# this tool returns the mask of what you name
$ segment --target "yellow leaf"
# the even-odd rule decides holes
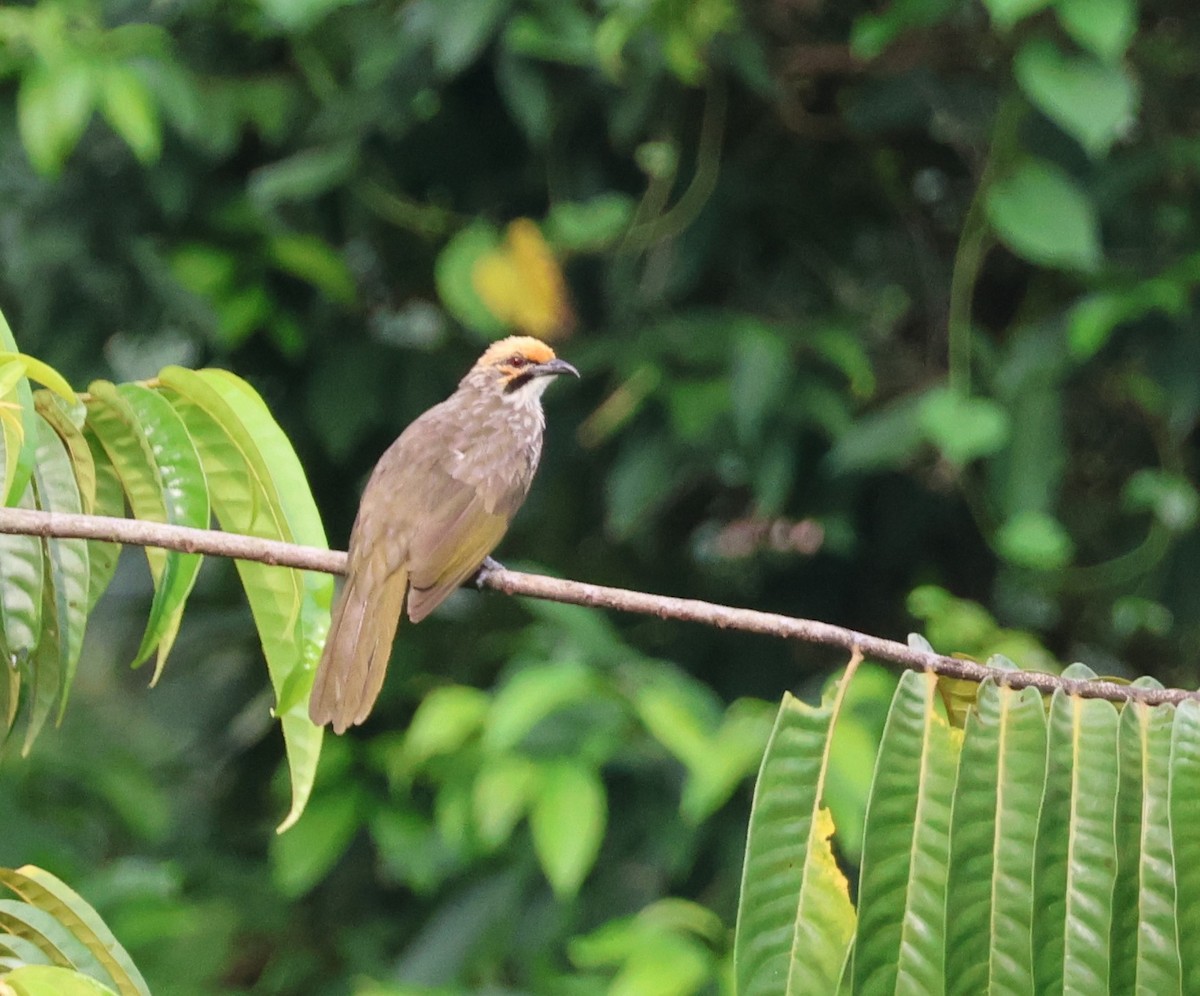
[[[505,240],[499,247],[480,256],[472,268],[472,281],[474,289],[489,311],[499,320],[528,334],[551,340],[568,334],[574,324],[574,317],[561,268],[536,224],[528,219],[517,219],[508,226]]]

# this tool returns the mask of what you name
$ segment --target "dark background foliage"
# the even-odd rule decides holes
[[[537,486],[497,555],[576,578],[809,616],[894,638],[919,628],[944,652],[1005,653],[1025,667],[1082,659],[1101,672],[1194,686],[1199,633],[1194,436],[1200,396],[1196,69],[1200,24],[1190,4],[1092,0],[825,4],[818,0],[581,3],[551,1],[155,3],[46,0],[0,9],[0,301],[21,345],[84,388],[91,378],[145,379],[167,363],[227,365],[260,389],[302,456],[333,544],[343,546],[370,464],[410,419],[450,391],[485,343],[445,271],[464,230],[525,216],[541,222],[563,265],[578,321],[555,345],[585,376],[548,394],[549,440]],[[23,760],[11,744],[0,768],[0,863],[47,866],[96,903],[159,992],[599,991],[651,944],[683,993],[712,984],[736,901],[750,775],[768,707],[787,688],[812,696],[839,661],[823,651],[648,619],[610,619],[464,591],[435,621],[403,630],[390,683],[368,726],[327,747],[311,810],[293,832],[272,838],[285,804],[282,752],[254,632],[228,563],[206,566],[171,667],[154,692],[122,666],[136,647],[149,579],[130,556],[95,617],[67,720]],[[536,713],[515,754],[588,783],[542,826],[480,841],[470,795],[495,757],[465,717]],[[841,846],[852,861],[871,748],[891,683],[880,671],[854,704],[834,801]],[[546,884],[546,851],[599,831],[571,807],[601,786],[608,810],[603,846],[578,895]],[[419,705],[447,686],[462,694],[438,721],[454,751],[424,750],[403,734]],[[538,713],[517,679],[550,664],[589,678],[570,688],[543,681],[553,705]],[[727,781],[689,811],[686,787],[724,756]],[[697,902],[636,922],[616,922],[669,895]]]

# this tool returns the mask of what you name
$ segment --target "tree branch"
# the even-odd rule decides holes
[[[694,600],[614,588],[485,566],[476,578],[479,585],[499,592],[672,619],[824,645],[948,677],[980,682],[990,677],[1011,688],[1034,687],[1047,694],[1061,688],[1070,694],[1119,702],[1138,701],[1151,705],[1200,699],[1200,691],[1135,687],[1102,680],[1076,680],[1042,672],[1005,670],[911,648],[906,645],[822,622]],[[235,534],[121,518],[54,513],[18,508],[0,508],[0,533],[107,541],[227,557],[332,574],[345,573],[346,553]]]

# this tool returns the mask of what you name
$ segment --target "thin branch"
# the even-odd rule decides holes
[[[498,567],[485,567],[476,578],[479,585],[502,593],[654,616],[836,647],[874,659],[930,671],[944,677],[980,682],[989,677],[1012,688],[1034,687],[1048,694],[1060,689],[1077,696],[1120,702],[1138,701],[1151,705],[1200,699],[1200,691],[1135,687],[1104,680],[1076,680],[1042,672],[1005,670],[915,649],[904,644],[817,621],[687,599],[659,595],[513,571]],[[346,553],[242,535],[121,518],[54,513],[18,508],[1,508],[0,533],[100,540],[214,555],[332,574],[345,573]]]

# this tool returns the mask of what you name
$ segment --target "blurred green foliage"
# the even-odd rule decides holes
[[[556,345],[586,377],[548,397],[550,433],[538,485],[498,555],[579,578],[784,611],[891,636],[923,626],[941,652],[1005,653],[1026,667],[1083,658],[1099,672],[1195,685],[1200,616],[1194,441],[1200,398],[1198,141],[1190,92],[1200,22],[1184,0],[1137,7],[1133,0],[907,0],[887,5],[785,0],[759,5],[507,0],[146,4],[124,0],[44,0],[0,8],[0,294],[20,346],[80,383],[148,377],[169,363],[228,365],[259,387],[296,446],[336,545],[346,538],[363,475],[398,430],[451,389],[500,320],[473,279],[478,258],[501,245],[512,219],[532,218],[564,270],[577,330]],[[731,924],[762,706],[787,687],[813,699],[837,660],[816,650],[643,619],[611,620],[464,591],[432,622],[402,630],[393,676],[369,727],[326,748],[309,814],[285,837],[272,837],[288,792],[257,643],[228,564],[202,570],[166,676],[151,695],[125,671],[146,623],[148,581],[126,562],[94,617],[64,726],[0,768],[0,864],[46,866],[96,905],[155,988],[177,992],[642,992],[649,947],[672,952],[682,993],[719,987],[729,941],[703,909]],[[856,820],[891,684],[884,674],[848,710],[857,732],[840,734],[829,791],[840,828]]]

